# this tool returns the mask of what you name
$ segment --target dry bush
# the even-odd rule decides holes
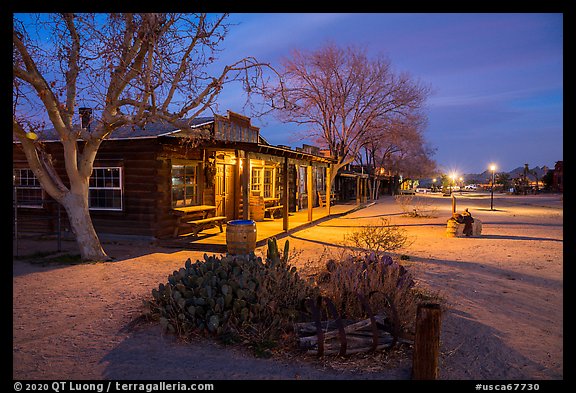
[[[395,198],[396,203],[399,204],[402,210],[407,216],[414,217],[437,217],[437,207],[425,198],[417,196],[411,195],[396,195]]]
[[[403,332],[413,332],[416,310],[419,299],[418,293],[412,290],[415,284],[414,280],[406,268],[394,261],[390,256],[374,253],[369,253],[359,256],[350,254],[345,258],[337,261],[332,259],[327,262],[325,271],[320,274],[317,279],[322,295],[332,299],[341,317],[345,319],[365,319],[368,315],[358,295],[362,295],[366,299],[372,313],[385,315],[391,332],[396,336],[401,336]]]
[[[380,218],[380,225],[366,225],[359,230],[351,233],[344,236],[344,241],[352,253],[364,252],[367,251],[381,253],[397,250],[407,245],[408,239],[406,231],[394,225],[390,225],[389,220],[385,218]]]

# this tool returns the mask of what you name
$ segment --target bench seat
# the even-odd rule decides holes
[[[219,226],[220,232],[223,232],[223,226],[224,222],[228,219],[224,216],[216,216],[214,217],[210,217],[201,219],[185,221],[184,225],[188,227],[192,230],[192,236],[197,237],[199,232],[203,231],[205,229],[210,228],[215,225]]]
[[[264,209],[266,215],[266,213],[268,213],[270,217],[270,218],[274,220],[274,213],[277,211],[282,209],[283,207],[283,205],[277,205],[273,206],[267,207]]]

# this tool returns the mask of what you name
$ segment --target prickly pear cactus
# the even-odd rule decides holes
[[[158,319],[165,330],[183,335],[195,332],[215,335],[246,330],[261,330],[279,334],[289,328],[303,310],[305,298],[318,296],[319,291],[312,283],[301,278],[294,267],[288,266],[288,255],[289,243],[285,243],[284,251],[281,256],[275,239],[269,240],[267,259],[263,261],[252,253],[248,255],[234,255],[212,256],[204,255],[204,259],[193,262],[188,258],[183,267],[169,275],[166,283],[162,283],[151,291],[152,298],[149,302],[151,314]]]

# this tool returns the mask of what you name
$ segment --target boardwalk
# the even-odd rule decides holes
[[[336,218],[346,214],[350,213],[366,206],[367,205],[358,205],[353,202],[331,206],[329,218],[326,206],[313,208],[312,221],[308,221],[308,210],[302,210],[295,212],[289,214],[289,224],[288,231],[283,231],[283,218],[272,219],[256,222],[257,230],[257,248],[267,243],[267,239],[272,237],[281,238],[287,235],[319,223],[328,219]],[[165,239],[158,242],[159,246],[174,247],[184,249],[215,252],[226,252],[226,231],[221,232],[217,226],[216,227],[202,231],[196,239],[185,235],[175,239]]]

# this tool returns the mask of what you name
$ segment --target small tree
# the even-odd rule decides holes
[[[151,122],[161,120],[180,128],[188,128],[195,117],[212,107],[219,93],[227,83],[241,79],[248,92],[261,88],[263,68],[270,66],[248,56],[217,71],[214,67],[218,47],[228,32],[227,15],[211,16],[204,14],[61,14],[15,15],[13,34],[13,135],[19,141],[31,168],[44,190],[64,207],[84,260],[108,260],[93,227],[88,207],[88,186],[96,155],[102,142],[121,126],[130,125],[142,127]],[[50,157],[34,137],[45,125],[49,122],[60,137],[64,152],[65,168],[69,186],[57,175]],[[89,127],[83,127],[74,119],[79,102],[92,104],[94,117]]]

